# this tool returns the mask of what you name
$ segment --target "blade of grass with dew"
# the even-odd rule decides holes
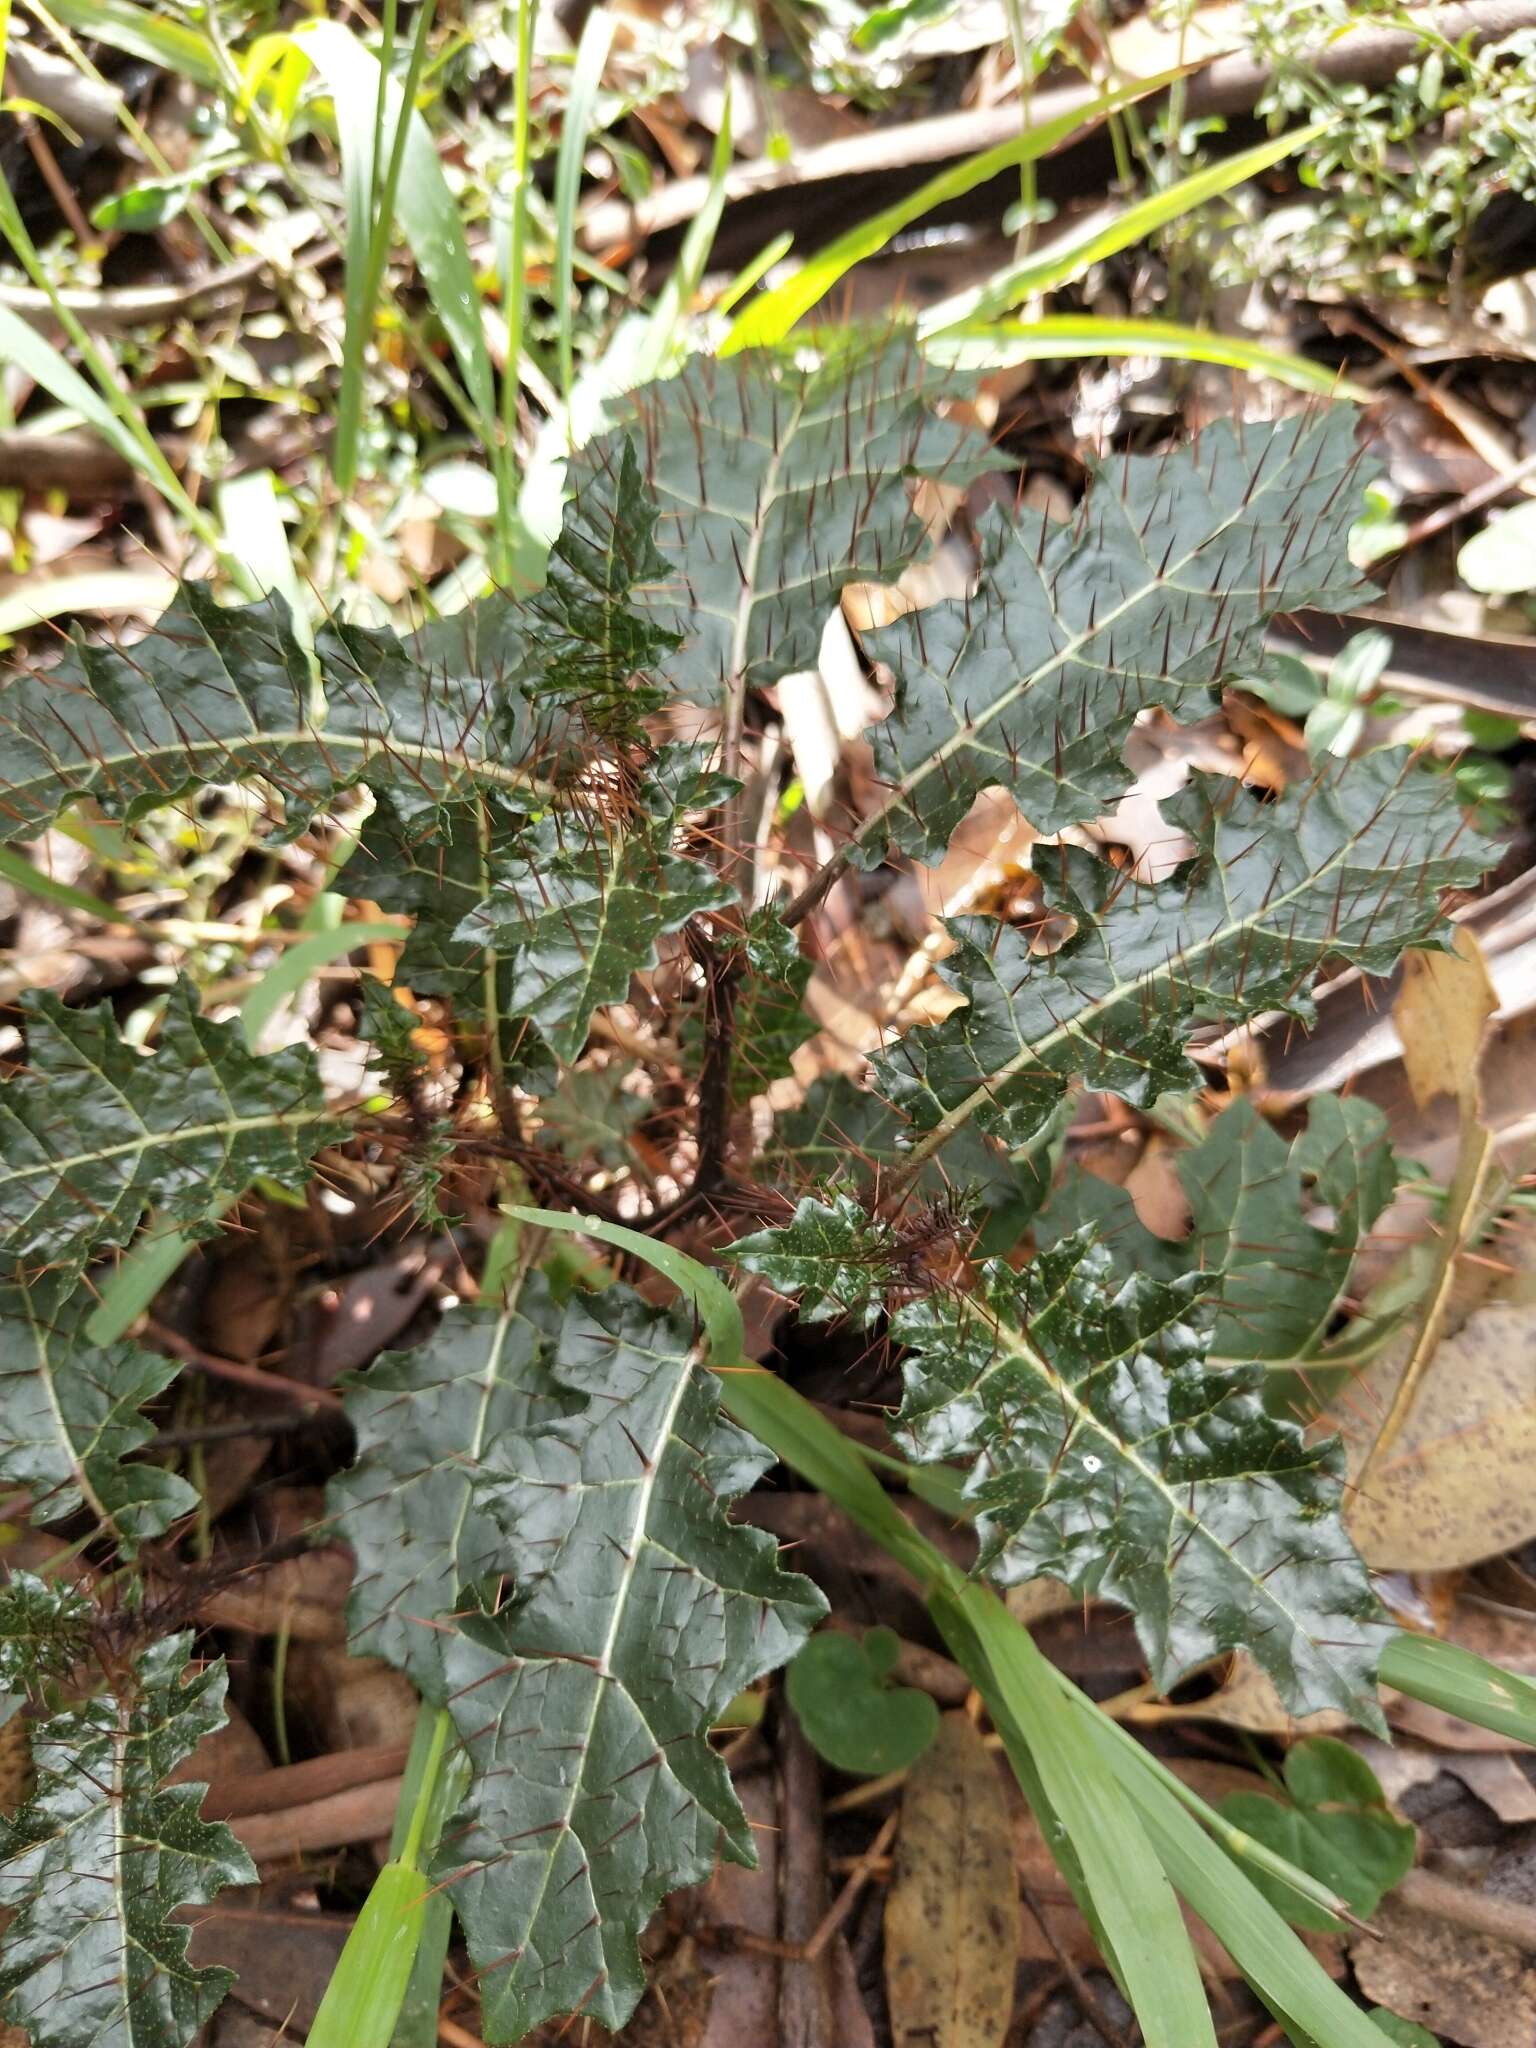
[[[1536,1682],[1524,1675],[1510,1672],[1455,1644],[1405,1631],[1389,1640],[1381,1658],[1380,1672],[1382,1683],[1413,1698],[1519,1742],[1536,1746]]]
[[[575,228],[583,165],[603,75],[615,31],[615,19],[601,6],[588,13],[576,50],[564,114],[555,177],[556,244],[554,288],[557,319],[561,398],[569,401],[574,381],[574,266]]]
[[[725,357],[747,347],[777,343],[855,265],[878,254],[894,236],[935,207],[960,196],[1022,162],[1045,154],[1078,132],[1096,124],[1121,107],[1172,82],[1181,72],[1174,70],[1108,92],[1090,104],[981,153],[925,182],[914,192],[863,221],[809,258],[791,277],[748,305],[737,317],[717,352]]]
[[[1209,200],[1236,187],[1318,139],[1332,125],[1325,120],[1275,138],[1212,164],[1128,207],[1108,221],[1063,239],[1005,268],[984,283],[932,306],[918,318],[918,333],[923,340],[960,323],[992,318],[1011,309],[1031,294],[1055,290],[1081,276],[1095,262],[1137,243]]]
[[[246,996],[239,1010],[246,1046],[255,1051],[264,1030],[285,1001],[294,996],[319,969],[361,947],[376,944],[405,942],[412,928],[404,923],[374,921],[343,924],[330,929],[317,930],[288,948]]]
[[[1364,404],[1371,394],[1322,364],[1198,327],[1171,322],[1063,314],[1030,321],[967,322],[947,328],[923,341],[923,354],[938,366],[965,371],[989,371],[1037,360],[1139,356],[1210,364],[1268,377],[1296,389]]]

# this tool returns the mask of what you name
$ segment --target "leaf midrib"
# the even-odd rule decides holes
[[[1073,1418],[1072,1435],[1079,1426],[1091,1431],[1157,1492],[1170,1510],[1170,1533],[1176,1525],[1186,1531],[1182,1543],[1197,1539],[1240,1573],[1260,1601],[1284,1617],[1296,1636],[1318,1648],[1314,1634],[1270,1588],[1268,1577],[1255,1573],[1213,1535],[1201,1518],[1183,1503],[1161,1474],[1143,1460],[1138,1450],[1099,1418],[1071,1385],[1019,1331],[971,1296],[959,1303],[961,1313],[974,1319],[986,1330],[993,1341],[1049,1387]],[[970,1384],[973,1393],[1003,1368],[999,1360],[985,1368]],[[1110,1365],[1140,1344],[1139,1337],[1096,1364]],[[1179,1548],[1169,1536],[1167,1569],[1171,1584],[1173,1553]],[[1244,1472],[1226,1475],[1234,1481],[1268,1476]],[[1059,1300],[1074,1275],[1069,1273],[1055,1299]]]
[[[1154,572],[1137,590],[1083,631],[1069,639],[1058,652],[991,703],[981,715],[968,717],[921,765],[904,776],[885,803],[872,813],[851,836],[851,844],[858,845],[876,833],[928,777],[942,768],[955,753],[972,744],[976,736],[1020,701],[1031,689],[1079,655],[1093,641],[1158,591],[1178,589],[1177,574],[1252,514],[1254,505],[1280,484],[1284,468],[1263,491],[1243,500],[1232,513],[1164,571]],[[1188,594],[1208,599],[1212,592],[1198,590]],[[1230,586],[1228,594],[1239,594],[1239,586]],[[1152,559],[1143,553],[1150,572]]]
[[[1070,1020],[1028,1044],[987,1077],[987,1081],[960,1101],[907,1154],[902,1167],[903,1177],[915,1171],[938,1151],[1009,1081],[1059,1046],[1081,1038],[1091,1024],[1129,996],[1148,991],[1166,979],[1188,978],[1186,969],[1261,920],[1270,921],[1288,905],[1300,901],[1348,857],[1380,815],[1380,806],[1319,866],[1310,868],[1291,889],[1264,902],[1256,909],[1222,925],[1217,931],[1171,955],[1158,967],[1125,981],[1116,981],[1106,993],[1075,1012]]]
[[[333,1112],[323,1107],[267,1112],[257,1116],[236,1117],[199,1125],[179,1125],[163,1131],[145,1130],[137,1138],[67,1156],[51,1155],[23,1167],[0,1167],[0,1188],[9,1183],[24,1182],[46,1175],[53,1179],[79,1168],[123,1156],[213,1136],[236,1135],[246,1131],[273,1127],[296,1128],[328,1120]]]

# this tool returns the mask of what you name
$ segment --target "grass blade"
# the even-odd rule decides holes
[[[1035,360],[1139,356],[1213,364],[1267,377],[1300,390],[1364,404],[1371,395],[1321,363],[1182,323],[1069,314],[1028,321],[965,322],[936,333],[923,344],[925,357],[943,367],[974,371],[996,370]]]
[[[288,606],[294,636],[314,664],[314,625],[300,584],[278,502],[275,476],[263,468],[221,482],[217,496],[221,522],[226,535],[239,535],[242,555],[263,596],[275,592]]]
[[[331,96],[342,155],[347,216],[348,323],[350,327],[366,281],[374,183],[375,118],[381,89],[385,95],[381,145],[393,150],[397,127],[404,117],[405,131],[395,208],[398,221],[457,362],[473,405],[488,429],[496,415],[495,380],[481,325],[479,296],[456,202],[446,182],[427,124],[413,107],[407,112],[399,86],[381,79],[381,66],[354,34],[338,22],[309,21],[294,33],[294,46],[310,57]]]
[[[167,18],[164,13],[134,5],[132,0],[49,0],[49,12],[63,25],[119,51],[171,71],[204,88],[217,90],[222,83],[220,67],[204,36]]]
[[[36,867],[14,846],[0,847],[0,879],[38,898],[100,918],[111,924],[124,925],[134,923],[122,911],[100,897],[57,880]]]
[[[112,568],[30,578],[0,599],[0,635],[10,636],[64,614],[136,614],[152,620],[166,608],[175,592],[175,579],[161,569],[122,569]]]
[[[361,947],[374,944],[403,943],[412,928],[402,923],[376,921],[345,924],[312,933],[287,949],[247,995],[239,1010],[246,1045],[255,1051],[264,1030],[283,1003],[297,993],[319,969]]]
[[[1057,289],[1080,276],[1095,262],[1137,243],[1211,199],[1237,186],[1317,139],[1331,124],[1321,121],[1224,158],[1123,210],[1111,220],[1072,236],[1001,270],[989,281],[931,307],[919,320],[919,333],[924,339],[963,322],[988,319],[1006,311],[1030,295]]]
[[[115,1342],[125,1334],[178,1269],[196,1242],[194,1234],[178,1227],[152,1228],[131,1247],[101,1291],[101,1298],[84,1327],[92,1343],[104,1346]]]
[[[960,196],[1010,168],[1047,153],[1081,130],[1093,126],[1120,108],[1172,82],[1182,72],[1174,70],[1112,90],[1088,106],[1048,122],[945,171],[839,237],[806,261],[790,278],[747,306],[734,322],[718,352],[725,357],[745,348],[779,342],[851,267],[878,254],[894,236],[935,207]]]
[[[1215,1848],[1197,1822],[1137,1758],[1146,1755],[1134,1745],[1122,1751],[1102,1717],[1089,1707],[1078,1715],[1099,1758],[1108,1804],[1110,1783],[1135,1807],[1173,1886],[1234,1957],[1246,1978],[1280,2020],[1322,2048],[1380,2048],[1380,2034],[1368,2016],[1330,1979],[1302,1941],[1230,1858]]]
[[[1173,1889],[1133,1804],[1107,1796],[1103,1760],[1091,1738],[1091,1720],[1060,1691],[1054,1673],[1030,1637],[982,1587],[969,1586],[960,1603],[990,1667],[1000,1703],[1023,1738],[1050,1811],[1067,1834],[1103,1937],[1149,2048],[1214,2048],[1216,2036],[1194,1955]]]
[[[561,395],[569,401],[574,379],[574,274],[575,230],[583,163],[603,74],[614,35],[615,20],[603,7],[597,7],[587,16],[576,51],[558,153],[554,191],[557,233],[554,290],[557,315]]]
[[[1440,1639],[1404,1632],[1390,1639],[1380,1661],[1382,1683],[1411,1697],[1520,1742],[1536,1746],[1536,1681],[1519,1674],[1508,1672],[1472,1652]]]

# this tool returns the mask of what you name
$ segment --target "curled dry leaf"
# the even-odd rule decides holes
[[[1000,1792],[998,1767],[973,1723],[959,1712],[944,1715],[937,1738],[909,1775],[904,1796],[895,1872],[885,1914],[885,1969],[893,2035],[897,2048],[1000,2048],[1011,2020],[1020,1925],[1008,1808]]]

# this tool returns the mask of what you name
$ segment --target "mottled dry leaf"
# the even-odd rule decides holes
[[[1437,1256],[1425,1287],[1415,1338],[1361,1475],[1363,1484],[1400,1437],[1443,1335],[1462,1246],[1484,1226],[1486,1209],[1499,1174],[1491,1133],[1483,1121],[1479,1070],[1482,1047],[1498,1000],[1477,938],[1463,925],[1456,934],[1454,952],[1409,951],[1404,957],[1402,991],[1394,1007],[1394,1018],[1404,1045],[1404,1064],[1411,1091],[1420,1109],[1442,1093],[1456,1097],[1460,1130],[1457,1166],[1446,1197]]]
[[[1378,1569],[1434,1570],[1458,1567],[1514,1549],[1536,1534],[1536,1337],[1536,1305],[1494,1302],[1475,1310],[1458,1333],[1442,1340],[1395,1441],[1374,1459],[1346,1513],[1350,1535],[1369,1563]],[[1368,1406],[1372,1389],[1368,1379],[1359,1399]]]
[[[1381,1939],[1361,1938],[1351,1944],[1351,1958],[1365,1996],[1462,2048],[1529,2048],[1536,2035],[1536,1970],[1515,1946],[1417,1913],[1389,1899],[1383,1901],[1372,1922]]]
[[[1008,1811],[995,1762],[974,1724],[961,1712],[945,1715],[937,1739],[909,1775],[904,1797],[895,1872],[885,1912],[885,1967],[893,2033],[897,2048],[1000,2048],[1011,2019],[1020,1922]]]

